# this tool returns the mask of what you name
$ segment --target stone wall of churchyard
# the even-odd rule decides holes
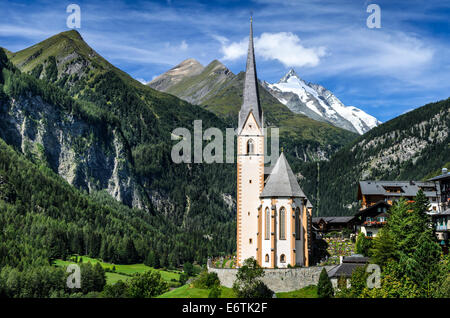
[[[297,290],[310,285],[317,285],[321,271],[324,267],[328,271],[336,265],[330,266],[317,266],[280,269],[264,269],[265,275],[261,280],[274,292],[287,292]],[[211,262],[208,262],[208,272],[216,272],[223,286],[231,288],[235,280],[238,269],[222,268],[217,268],[213,267]]]

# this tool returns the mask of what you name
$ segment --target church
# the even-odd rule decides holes
[[[241,266],[244,260],[251,257],[255,258],[260,266],[264,268],[284,268],[298,266],[309,266],[311,251],[311,220],[312,206],[300,187],[292,170],[283,153],[278,158],[277,162],[269,167],[264,167],[264,119],[259,97],[253,39],[252,21],[251,20],[243,98],[243,102],[239,114],[237,134],[237,266]]]

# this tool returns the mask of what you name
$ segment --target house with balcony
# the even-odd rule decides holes
[[[361,232],[368,237],[375,237],[382,226],[384,226],[386,223],[388,215],[387,212],[391,206],[390,204],[383,200],[381,200],[376,203],[365,208],[359,211],[355,214],[354,218],[356,225],[356,233]]]
[[[385,202],[391,206],[394,202],[403,198],[409,201],[413,201],[419,190],[423,191],[425,195],[429,200],[430,208],[429,213],[438,212],[440,207],[439,200],[441,194],[439,186],[433,181],[378,181],[368,180],[366,181],[360,181],[358,189],[358,199],[361,203],[361,210],[367,209],[381,201]]]
[[[441,175],[435,177],[428,180],[431,182],[435,182],[440,191],[440,195],[438,204],[438,208],[435,212],[434,209],[430,215],[432,216],[434,225],[435,227],[436,235],[441,245],[447,249],[449,242],[450,220],[450,174],[446,168],[443,168]]]

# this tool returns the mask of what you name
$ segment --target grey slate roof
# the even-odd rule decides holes
[[[322,218],[325,222],[330,223],[346,223],[350,221],[355,217],[353,216],[341,216],[339,217],[316,217],[312,218],[312,222],[314,223],[318,223]]]
[[[272,170],[274,166],[265,166],[264,169],[264,175],[270,175]]]
[[[306,197],[299,185],[296,178],[283,153],[281,154],[272,170],[270,175],[264,188],[260,196],[261,198],[268,197],[300,197],[304,198]]]
[[[262,130],[263,126],[263,116],[262,109],[260,105],[259,96],[257,76],[255,61],[254,49],[253,40],[253,35],[252,20],[250,26],[250,30],[248,52],[246,68],[244,88],[243,95],[243,102],[239,113],[239,117],[238,134],[240,133],[243,127],[250,112],[252,112],[255,119],[257,123]]]
[[[352,256],[343,258],[342,263],[336,266],[329,271],[328,272],[328,276],[331,278],[337,278],[342,276],[347,278],[351,277],[353,270],[357,268],[358,267],[362,267],[366,265],[368,263],[369,259],[366,257],[362,257],[355,255]]]
[[[447,172],[447,173],[439,175],[428,180],[431,181],[437,181],[446,179],[450,179],[450,172]]]
[[[440,195],[440,190],[434,182],[410,181],[360,181],[359,184],[361,191],[363,195],[372,195],[395,196],[402,196],[411,197],[415,196],[421,187],[432,187],[436,189],[436,191],[424,191],[424,194],[428,197],[434,197]],[[384,187],[400,187],[403,192],[399,193],[388,192]]]

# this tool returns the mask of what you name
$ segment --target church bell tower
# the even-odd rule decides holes
[[[241,266],[244,260],[251,257],[258,258],[258,247],[260,250],[261,234],[260,224],[261,214],[261,206],[260,195],[264,187],[264,147],[263,114],[260,104],[254,50],[253,39],[252,18],[250,24],[250,31],[243,97],[243,101],[239,115],[239,122],[237,132],[237,265]]]

